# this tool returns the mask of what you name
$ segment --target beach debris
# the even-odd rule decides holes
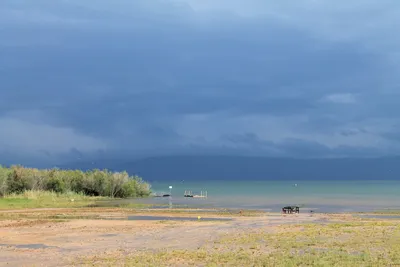
[[[198,220],[202,219],[201,218],[201,216],[198,216]]]

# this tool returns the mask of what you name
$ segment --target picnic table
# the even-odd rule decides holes
[[[282,208],[282,213],[286,214],[288,213],[292,214],[293,213],[299,213],[299,207],[297,206],[286,206]]]

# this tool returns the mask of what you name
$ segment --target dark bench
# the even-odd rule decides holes
[[[282,213],[286,214],[288,213],[292,214],[293,213],[299,213],[299,207],[297,206],[286,206],[282,208]]]

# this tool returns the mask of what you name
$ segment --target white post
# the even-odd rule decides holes
[[[172,206],[172,186],[169,186],[170,193],[169,200],[169,207],[171,210]]]

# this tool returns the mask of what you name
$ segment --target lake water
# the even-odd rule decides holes
[[[143,200],[140,202],[165,205],[171,202],[174,205],[184,205],[190,207],[229,208],[238,208],[257,209],[273,211],[279,211],[282,206],[287,205],[300,205],[303,210],[313,209],[317,212],[344,212],[369,211],[388,208],[395,209],[400,209],[400,181],[253,181],[249,180],[245,181],[209,181],[208,180],[193,182],[186,181],[152,182],[152,191],[161,194],[170,192],[169,186],[172,186],[171,192],[172,198],[162,197]],[[185,198],[184,195],[185,190],[190,190],[198,194],[202,191],[207,191],[208,195],[207,199]]]

